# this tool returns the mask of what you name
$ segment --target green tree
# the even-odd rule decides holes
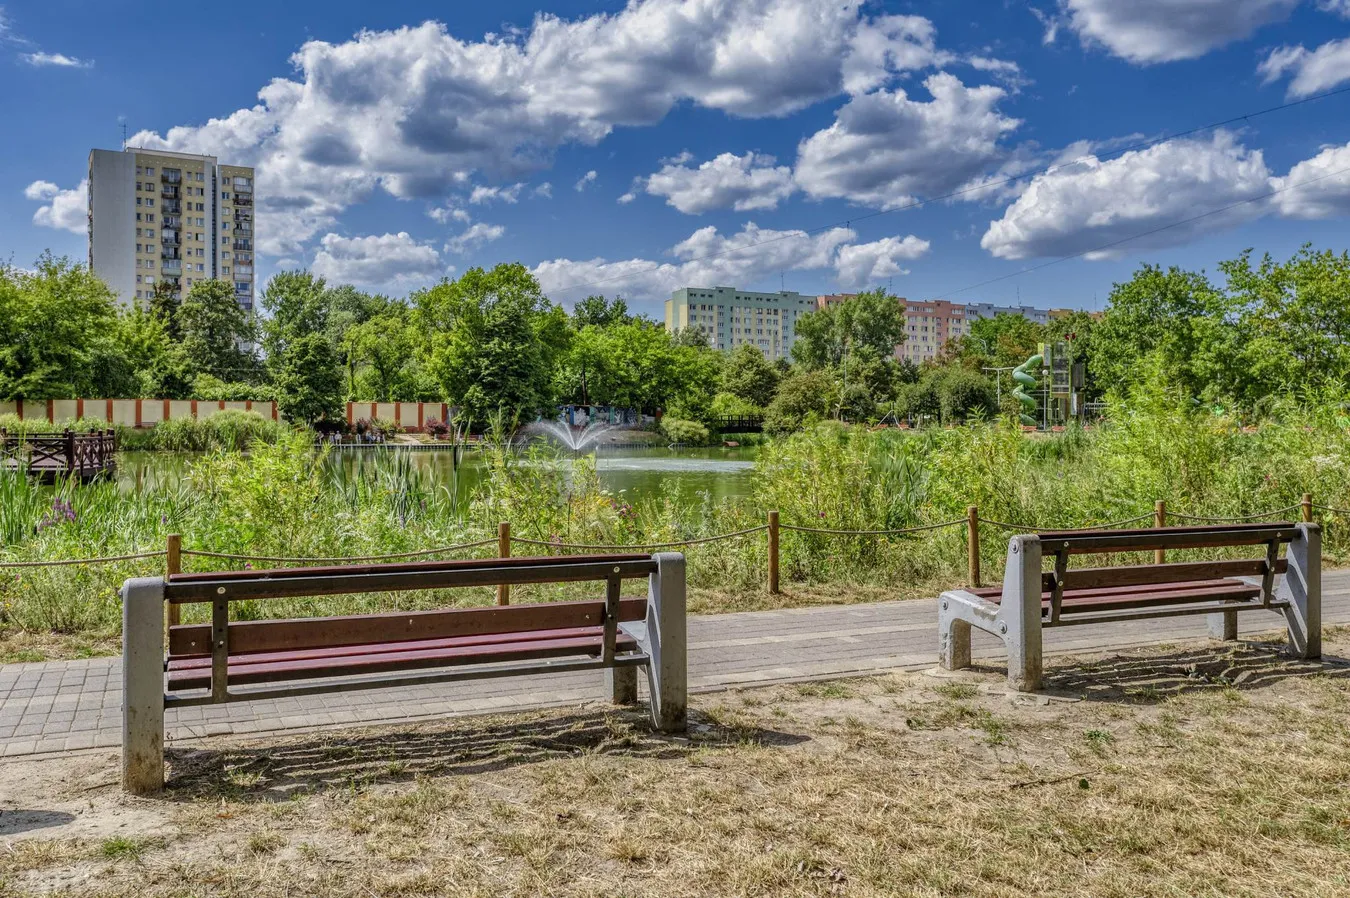
[[[178,288],[169,280],[160,280],[155,284],[149,304],[149,310],[152,315],[160,320],[169,339],[176,341],[181,339],[181,329],[177,317],[181,302]]]
[[[762,352],[750,344],[742,343],[727,353],[722,366],[720,387],[722,391],[729,393],[761,409],[767,406],[772,400],[780,379],[778,371],[765,358]]]
[[[767,431],[778,433],[789,432],[827,418],[833,409],[838,408],[838,394],[835,382],[827,371],[815,370],[792,375],[783,380],[773,400],[766,409],[764,426]]]
[[[1155,353],[1160,363],[1178,385],[1195,397],[1205,392],[1206,382],[1218,374],[1206,358],[1219,344],[1232,342],[1224,337],[1227,301],[1203,273],[1188,272],[1174,266],[1165,271],[1159,266],[1143,265],[1128,282],[1114,285],[1105,314],[1093,331],[1090,370],[1097,382],[1125,392],[1144,379],[1142,361]]]
[[[576,303],[573,309],[572,318],[575,327],[579,330],[588,326],[611,327],[609,326],[632,323],[633,318],[629,315],[626,302],[621,298],[610,300],[601,295],[592,295]]]
[[[229,281],[211,280],[196,283],[178,308],[177,317],[182,336],[181,345],[189,369],[194,375],[203,373],[212,375],[224,381],[248,381],[258,376],[257,360],[248,347],[255,338],[253,322],[239,304]]]
[[[449,280],[413,295],[416,325],[428,334],[430,369],[450,400],[460,405],[471,420],[482,422],[499,413],[518,420],[544,410],[553,400],[553,369],[565,350],[570,336],[566,313],[543,298],[538,283],[529,270],[519,263],[502,263],[488,271],[474,267],[453,282]]]
[[[117,301],[111,290],[84,266],[44,252],[31,273],[0,265],[0,399],[35,399],[87,397],[105,391],[109,386],[99,372],[110,349],[109,339],[117,318]]]
[[[260,299],[261,306],[269,314],[262,327],[262,347],[269,360],[283,358],[291,342],[311,334],[328,332],[329,298],[325,280],[307,271],[294,270],[277,273],[269,280]]]
[[[799,317],[794,325],[796,337],[792,351],[793,358],[807,369],[844,366],[852,351],[868,346],[880,356],[893,355],[896,347],[902,344],[906,337],[906,321],[903,300],[879,289],[866,292]]]
[[[411,401],[416,390],[407,375],[416,347],[415,334],[409,322],[407,308],[393,303],[389,309],[347,330],[341,347],[349,364],[363,369],[358,382],[365,388],[358,395],[353,394],[353,399],[373,399],[377,401]]]
[[[343,390],[342,377],[334,349],[325,334],[315,332],[306,334],[288,342],[280,357],[274,360],[274,382],[278,410],[290,421],[312,424],[320,420],[341,420]]]

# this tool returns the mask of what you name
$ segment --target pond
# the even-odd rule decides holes
[[[683,502],[697,502],[705,492],[715,501],[736,498],[750,494],[756,450],[752,447],[733,448],[604,448],[595,455],[598,477],[607,489],[631,502],[658,497],[676,489]],[[353,470],[367,460],[398,454],[409,459],[415,467],[430,474],[437,482],[452,486],[461,501],[466,501],[483,479],[485,463],[479,451],[465,452],[456,466],[449,450],[408,450],[392,447],[335,450],[332,461]],[[148,487],[182,478],[195,455],[191,453],[151,452],[124,452],[119,457],[118,481],[126,488]]]

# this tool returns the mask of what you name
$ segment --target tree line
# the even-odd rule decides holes
[[[1197,400],[1253,410],[1289,389],[1343,388],[1350,371],[1350,256],[1304,247],[1284,263],[1248,252],[1219,265],[1220,281],[1202,272],[1146,265],[1112,289],[1103,315],[1078,312],[1042,325],[1012,314],[974,321],[933,360],[917,367],[896,351],[908,335],[903,303],[885,290],[873,290],[798,318],[791,358],[770,362],[752,345],[716,352],[696,329],[670,334],[661,323],[631,312],[622,299],[591,295],[569,311],[546,297],[530,271],[518,262],[471,270],[400,299],[330,283],[308,271],[282,271],[271,278],[260,295],[261,316],[245,313],[225,281],[198,282],[184,297],[162,290],[144,307],[121,307],[112,291],[83,265],[45,253],[30,271],[0,265],[0,399],[90,397],[276,400],[284,416],[299,421],[341,420],[344,400],[449,402],[479,426],[498,416],[523,422],[562,403],[618,406],[705,424],[725,416],[762,415],[769,430],[790,430],[814,420],[946,422],[1015,412],[1007,380],[1001,392],[988,371],[1020,364],[1047,342],[1061,342],[1087,370],[1086,397],[1092,400],[1158,376]]]

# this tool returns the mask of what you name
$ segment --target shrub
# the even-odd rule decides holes
[[[672,443],[691,445],[706,445],[710,439],[710,431],[706,426],[698,422],[671,418],[662,419],[661,426],[662,430]]]
[[[424,432],[436,439],[444,439],[450,434],[450,426],[445,422],[436,418],[430,418],[425,421],[423,428]]]

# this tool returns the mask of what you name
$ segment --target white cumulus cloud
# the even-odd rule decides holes
[[[910,235],[903,238],[888,237],[868,243],[840,246],[835,265],[839,283],[849,287],[876,286],[888,278],[910,273],[901,263],[919,258],[929,251],[930,242]]]
[[[20,59],[28,65],[39,67],[88,68],[93,67],[93,62],[57,53],[39,52],[21,54]]]
[[[1296,163],[1284,177],[1271,174],[1260,150],[1247,149],[1229,132],[1219,131],[1210,139],[1175,139],[1104,162],[1093,156],[1037,176],[984,234],[980,244],[995,257],[1010,259],[1069,256],[1084,253],[1088,259],[1111,258],[1123,252],[1106,245],[1128,239],[1129,249],[1173,246],[1265,216],[1299,219],[1326,218],[1350,214],[1350,144],[1325,147],[1316,156]]]
[[[745,211],[774,208],[795,190],[790,167],[776,165],[772,156],[748,152],[742,156],[726,152],[694,168],[687,165],[688,159],[670,160],[657,172],[638,181],[648,194],[666,198],[667,204],[687,214],[698,214],[710,210],[730,207],[738,211]],[[620,202],[632,201],[633,193],[620,197]]]
[[[601,258],[585,260],[557,259],[541,262],[532,270],[547,293],[591,289],[621,292],[636,299],[664,298],[679,286],[748,284],[778,272],[831,269],[841,281],[877,271],[902,274],[897,261],[919,257],[927,248],[927,242],[914,237],[890,238],[866,245],[842,262],[842,251],[855,245],[856,233],[849,228],[833,228],[815,235],[799,230],[771,230],[748,222],[738,234],[722,235],[715,226],[701,228],[669,250],[670,262],[637,258],[611,261]]]
[[[1170,222],[1193,216],[1196,212],[1255,197],[1270,190],[1270,173],[1259,150],[1246,149],[1228,132],[1218,132],[1211,140],[1183,139],[1164,142],[1102,162],[1095,155],[1035,177],[1000,219],[991,223],[980,244],[996,257],[1008,259],[1069,255]],[[1240,223],[1260,214],[1259,207],[1246,206],[1131,243],[1132,248],[1170,246],[1191,236]],[[1089,259],[1110,256],[1108,252],[1089,254]]]
[[[1328,42],[1311,51],[1302,46],[1283,46],[1272,51],[1257,69],[1267,83],[1289,76],[1288,95],[1292,98],[1304,97],[1330,89],[1350,80],[1350,37]]]
[[[510,204],[516,203],[522,190],[525,186],[522,181],[508,186],[475,186],[471,192],[469,202],[473,204],[487,203],[498,200]]]
[[[579,192],[584,191],[590,185],[596,181],[598,175],[596,170],[589,170],[574,184],[574,189]]]
[[[262,236],[262,252],[284,254],[332,227],[342,210],[380,189],[400,198],[440,197],[474,178],[510,184],[550,163],[557,147],[568,144],[595,145],[615,128],[654,125],[680,102],[741,117],[782,116],[841,93],[874,90],[899,74],[945,64],[953,57],[937,48],[933,25],[923,17],[875,15],[863,0],[632,0],[619,11],[567,19],[541,12],[527,29],[466,40],[436,22],[384,31],[362,31],[346,42],[308,41],[292,56],[295,74],[263,85],[255,105],[197,124],[133,135],[131,145],[210,153],[225,161],[257,166],[260,211],[271,223]]]
[[[458,254],[463,254],[474,250],[489,242],[495,241],[505,234],[505,226],[477,222],[473,224],[464,231],[449,240],[446,245],[446,251]]]
[[[916,196],[945,194],[975,179],[1006,155],[999,138],[1020,126],[1020,121],[1002,114],[996,107],[1007,91],[997,86],[968,87],[950,73],[937,73],[923,82],[933,99],[926,101],[911,99],[904,90],[882,91],[853,98],[836,113],[835,123],[801,142],[795,169],[796,183],[809,195],[816,199],[837,198],[880,208],[893,208],[910,203]]]
[[[1116,56],[1138,64],[1150,64],[1196,58],[1233,41],[1247,37],[1263,26],[1284,19],[1301,0],[1061,0],[1061,6],[1069,25],[1086,45],[1101,45]]]
[[[32,182],[24,191],[25,198],[44,203],[34,213],[32,220],[35,225],[83,234],[87,232],[88,196],[88,180],[84,179],[75,189],[61,189],[57,184],[43,180]]]
[[[323,236],[312,266],[313,272],[335,283],[349,283],[366,289],[400,293],[426,286],[437,281],[452,269],[444,265],[437,250],[432,246],[419,242],[406,232],[350,237],[329,233]]]
[[[1273,198],[1276,208],[1283,217],[1302,219],[1320,219],[1350,215],[1350,143],[1344,145],[1326,147],[1315,156],[1294,165],[1286,177],[1274,179],[1273,183],[1276,188],[1287,188]]]

